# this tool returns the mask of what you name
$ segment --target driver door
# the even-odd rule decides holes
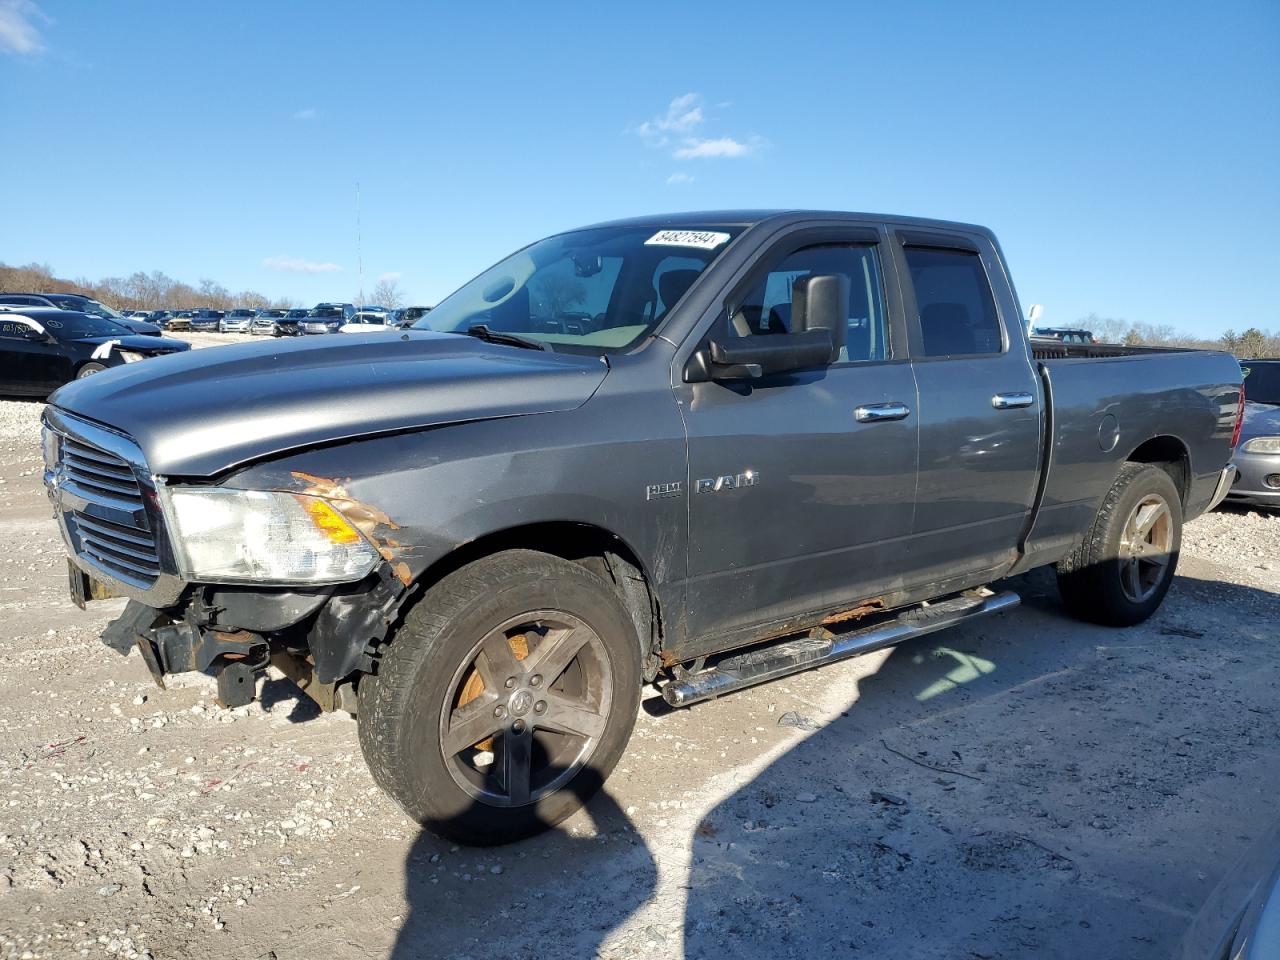
[[[823,369],[774,375],[748,381],[677,384],[688,436],[690,516],[685,647],[690,657],[726,647],[733,638],[753,638],[818,614],[840,610],[900,587],[907,570],[906,544],[912,528],[917,467],[916,388],[911,366],[899,353],[903,337],[887,314],[878,231],[862,230],[845,237],[780,253],[756,283],[718,336],[772,336],[789,331],[792,283],[800,276],[844,273],[851,280],[847,344],[838,361]]]
[[[9,391],[25,394],[43,395],[55,389],[68,379],[66,358],[62,346],[55,342],[29,339],[37,328],[24,318],[0,314],[0,392]]]

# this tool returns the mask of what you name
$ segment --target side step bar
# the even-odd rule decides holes
[[[879,649],[1016,606],[1020,603],[1020,596],[1010,590],[983,597],[970,594],[910,608],[886,622],[838,634],[819,627],[806,637],[774,644],[729,657],[687,679],[670,681],[662,689],[663,698],[670,706],[683,707],[745,688]]]

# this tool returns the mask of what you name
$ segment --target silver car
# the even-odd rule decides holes
[[[255,310],[244,308],[240,308],[228,311],[219,322],[218,329],[220,333],[248,333],[256,314]]]
[[[1235,502],[1280,509],[1280,359],[1241,361],[1245,375],[1245,413],[1240,439],[1233,458],[1238,470],[1237,477],[1227,497]]]

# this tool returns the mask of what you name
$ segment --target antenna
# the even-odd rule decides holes
[[[356,185],[356,236],[359,290],[358,295],[358,306],[364,303],[365,299],[363,291],[363,268],[361,238],[360,203],[360,185],[357,180]]]

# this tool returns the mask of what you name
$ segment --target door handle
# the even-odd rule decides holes
[[[1028,407],[1034,404],[1035,398],[1033,394],[1026,392],[1010,392],[1008,393],[996,393],[991,400],[992,406],[996,409],[1011,409]]]
[[[864,423],[903,420],[911,413],[909,407],[905,404],[897,402],[862,405],[856,408],[854,413],[856,421]]]

